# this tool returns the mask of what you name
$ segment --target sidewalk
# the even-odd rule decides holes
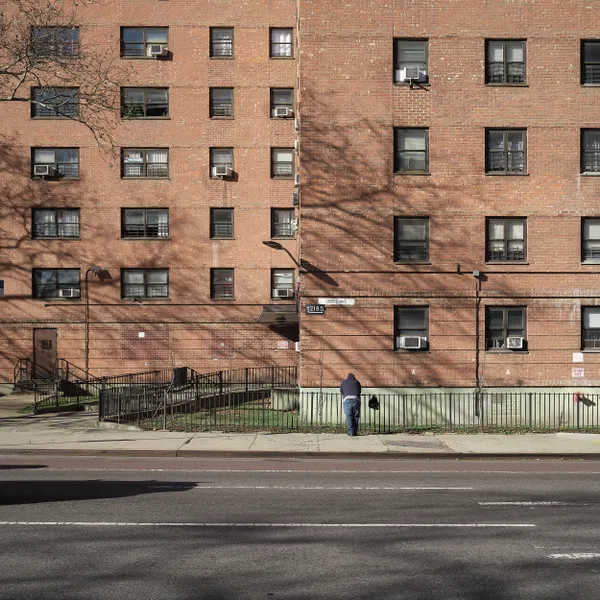
[[[298,457],[325,458],[351,456],[355,458],[386,459],[474,459],[492,458],[501,459],[535,458],[600,460],[600,434],[567,433],[498,435],[494,434],[373,434],[351,438],[344,434],[318,433],[297,433],[281,434],[259,433],[189,433],[136,430],[130,427],[105,425],[109,428],[98,428],[97,413],[79,412],[48,413],[38,416],[19,414],[19,408],[32,403],[32,397],[23,394],[0,397],[0,454],[22,454],[86,456],[235,457]]]

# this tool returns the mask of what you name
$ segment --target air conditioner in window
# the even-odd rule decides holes
[[[418,67],[407,67],[407,68],[399,70],[399,81],[416,82],[422,83],[427,81],[427,71],[423,69],[419,69]]]
[[[292,231],[297,231],[299,226],[299,221],[297,218],[291,220],[291,227]]]
[[[294,128],[296,132],[299,131],[300,123],[298,118],[295,118],[294,121]]]
[[[407,350],[422,349],[425,347],[426,342],[426,338],[418,336],[401,336],[396,338],[396,343],[398,348],[407,349]]]
[[[299,151],[299,140],[295,140],[294,143],[294,151],[297,152]]]
[[[514,336],[511,336],[507,337],[507,348],[510,349],[523,349],[524,339],[523,337]]]
[[[279,106],[274,108],[274,116],[284,118],[293,116],[293,109],[286,107]]]
[[[55,168],[51,165],[34,165],[34,176],[55,176],[57,172]]]
[[[212,167],[212,177],[230,177],[233,171],[232,168],[226,165],[218,165]]]
[[[300,203],[300,193],[297,191],[296,191],[292,193],[292,205],[295,206],[299,205]]]
[[[58,293],[59,297],[64,298],[76,298],[80,297],[80,289],[76,288],[70,288],[68,289],[59,289]]]
[[[155,57],[162,56],[168,56],[168,47],[163,44],[150,44],[148,48],[148,54]]]
[[[294,179],[294,183],[296,186],[300,185],[300,176],[299,174],[295,174]]]
[[[293,298],[294,296],[294,290],[292,289],[287,288],[285,289],[273,289],[272,292],[272,296],[275,298]]]

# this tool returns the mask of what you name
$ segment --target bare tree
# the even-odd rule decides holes
[[[109,49],[103,50],[79,44],[79,28],[75,9],[81,10],[96,0],[80,0],[76,3],[62,0],[3,0],[0,4],[0,102],[22,102],[32,104],[33,115],[62,117],[80,122],[90,130],[101,147],[113,149],[113,133],[119,120],[119,82],[123,80],[125,72]]]

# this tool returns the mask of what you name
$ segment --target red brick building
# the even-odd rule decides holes
[[[600,301],[600,212],[596,206],[600,193],[600,17],[582,1],[540,0],[534,4],[501,0],[368,0],[340,3],[332,0],[186,1],[134,3],[123,1],[87,8],[80,13],[79,42],[108,49],[131,72],[123,93],[124,117],[117,132],[119,156],[106,160],[81,124],[31,115],[29,106],[4,104],[3,133],[11,144],[2,181],[0,268],[5,285],[0,331],[3,337],[1,375],[9,380],[17,357],[33,357],[35,330],[57,330],[57,355],[83,365],[89,324],[89,369],[100,374],[185,364],[202,371],[260,364],[293,364],[299,359],[303,387],[333,387],[350,369],[369,387],[593,387],[600,377]],[[76,177],[36,177],[35,167],[73,170],[74,154],[50,154],[55,149],[79,149]],[[294,310],[298,280],[294,267],[298,256],[303,262],[300,284],[300,355],[295,352]],[[113,279],[102,282],[89,273],[89,319],[85,309],[85,274],[94,264],[105,268]],[[277,325],[270,306],[287,307],[287,326]],[[306,314],[307,304],[344,302],[326,306],[325,314]],[[301,177],[299,207],[292,204],[296,174]],[[78,218],[78,236],[58,234],[59,220],[68,233]],[[80,296],[58,298],[61,289],[76,289]],[[33,210],[70,209],[52,214]]]

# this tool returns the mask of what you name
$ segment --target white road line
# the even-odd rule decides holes
[[[522,501],[508,502],[499,501],[497,502],[478,502],[479,505],[484,506],[598,506],[600,503],[596,502],[579,502],[575,501],[571,502],[565,501]]]
[[[553,559],[578,560],[600,559],[600,553],[572,553],[568,554],[552,554],[547,557]]]
[[[276,486],[226,485],[204,485],[200,483],[191,482],[188,484],[172,484],[150,485],[149,489],[169,489],[178,490],[178,489],[199,491],[203,490],[224,489],[257,490],[300,490],[304,491],[309,490],[341,490],[348,491],[352,490],[379,491],[385,490],[402,491],[458,491],[473,490],[476,488],[470,487],[401,487],[387,486],[383,487],[375,486]]]
[[[534,528],[536,524],[508,523],[263,523],[209,522],[88,522],[66,521],[0,521],[0,526],[72,526],[95,527],[184,527],[207,528],[212,527],[231,528],[235,527],[246,528]]]

